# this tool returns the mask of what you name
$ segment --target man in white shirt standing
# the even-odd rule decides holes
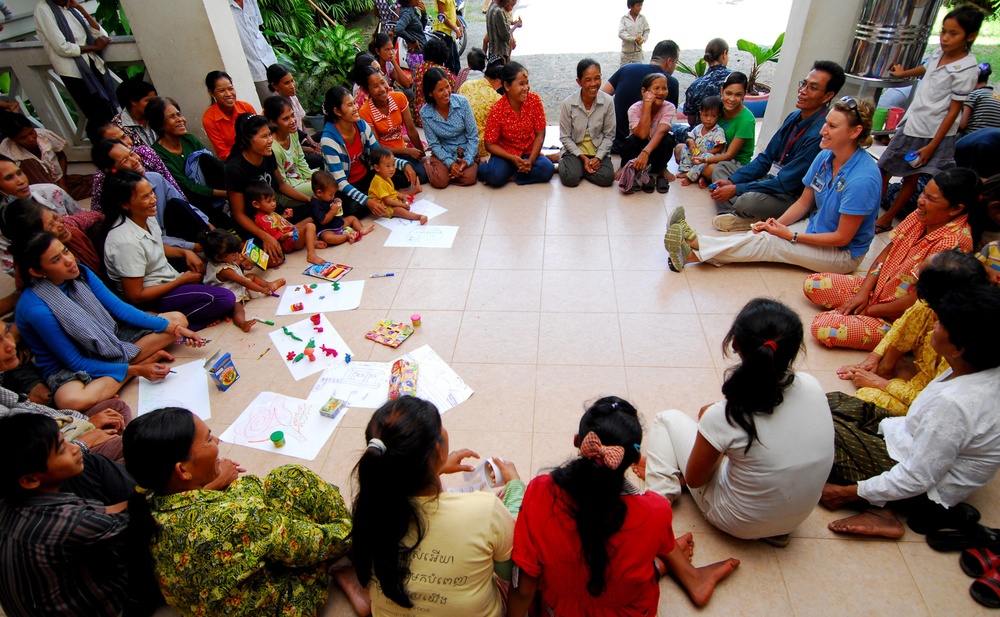
[[[829,523],[833,532],[900,538],[905,529],[894,513],[882,506],[905,501],[910,514],[910,527],[921,534],[976,523],[976,509],[960,502],[991,481],[1000,466],[1000,415],[996,412],[1000,395],[1000,334],[992,320],[1000,311],[1000,288],[982,284],[951,292],[929,304],[938,316],[931,339],[932,348],[947,360],[951,368],[931,382],[914,401],[905,417],[887,417],[877,424],[861,419],[849,426],[836,417],[835,463],[821,500],[831,510],[853,502],[865,501],[871,504],[863,513]]]
[[[265,99],[274,94],[268,88],[266,73],[267,66],[278,63],[274,51],[263,35],[263,19],[256,0],[228,0],[260,102],[262,107]]]

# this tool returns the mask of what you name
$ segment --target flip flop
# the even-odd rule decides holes
[[[878,225],[878,223],[875,227],[875,233],[878,234],[884,233],[890,231],[894,228],[892,225]]]
[[[927,515],[915,514],[908,518],[907,525],[914,532],[922,535],[926,535],[931,532],[947,529],[963,529],[978,522],[981,517],[980,512],[974,507],[966,503],[960,503],[952,508]]]
[[[1000,556],[994,554],[991,550],[984,548],[971,548],[964,551],[960,557],[959,562],[961,569],[969,576],[975,578],[981,577],[1000,566]]]
[[[989,571],[984,575],[976,579],[969,588],[969,592],[973,599],[980,604],[989,608],[1000,608],[1000,574],[995,569]]]
[[[943,552],[960,551],[971,548],[988,548],[992,550],[1000,550],[1000,529],[991,528],[978,524],[959,530],[937,531],[929,533],[926,538],[928,544],[932,549]]]
[[[656,188],[657,192],[661,194],[665,194],[669,192],[670,187],[668,179],[664,176],[659,176],[656,181]]]

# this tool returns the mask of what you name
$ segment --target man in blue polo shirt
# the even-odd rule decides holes
[[[641,99],[641,83],[644,77],[652,73],[663,73],[666,77],[668,89],[667,100],[676,107],[679,99],[679,81],[671,75],[676,68],[679,55],[679,46],[671,40],[659,41],[655,47],[649,64],[631,63],[621,66],[602,86],[601,91],[614,96],[614,101],[616,120],[616,135],[611,149],[611,153],[617,153],[629,135],[628,108]]]
[[[713,219],[713,225],[721,231],[748,231],[754,222],[780,217],[801,194],[803,177],[820,150],[820,131],[824,124],[829,102],[833,99],[845,82],[844,69],[833,61],[816,61],[806,78],[798,83],[797,110],[789,115],[763,151],[743,168],[733,161],[719,162],[712,175],[712,180],[716,187],[711,194],[720,214]]]

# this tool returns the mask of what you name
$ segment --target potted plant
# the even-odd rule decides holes
[[[702,77],[705,73],[707,69],[707,63],[704,58],[700,58],[692,67],[679,60],[677,62],[677,70],[683,73],[691,75],[696,78]]]
[[[307,36],[293,36],[280,32],[272,34],[281,42],[275,49],[278,61],[289,68],[295,75],[297,86],[297,96],[307,113],[307,121],[318,130],[322,129],[322,106],[326,92],[333,86],[351,87],[350,73],[356,56],[363,44],[363,35],[360,29],[350,29],[338,24],[334,27],[326,25]]]
[[[764,63],[778,61],[785,33],[781,33],[770,47],[762,46],[740,38],[737,42],[737,48],[750,54],[753,60],[753,65],[748,75],[748,81],[747,94],[744,100],[744,104],[758,118],[762,117],[766,108],[771,86],[758,82],[759,72]]]

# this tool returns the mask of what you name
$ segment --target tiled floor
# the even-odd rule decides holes
[[[358,245],[333,248],[320,254],[355,267],[347,280],[365,280],[365,293],[359,310],[326,314],[360,360],[390,360],[397,352],[364,339],[364,333],[381,318],[407,319],[413,311],[423,314],[423,325],[401,350],[428,343],[476,390],[472,398],[443,415],[454,447],[468,447],[483,455],[514,460],[525,479],[574,455],[571,438],[586,402],[601,395],[617,394],[635,402],[647,424],[658,411],[674,406],[694,415],[702,405],[717,400],[726,361],[719,347],[732,319],[746,301],[758,296],[778,297],[808,319],[817,312],[800,293],[804,271],[781,265],[690,266],[682,275],[668,272],[662,240],[667,213],[683,204],[694,227],[708,231],[714,210],[706,192],[674,183],[669,194],[622,196],[617,189],[562,188],[556,179],[548,185],[491,189],[480,186],[426,191],[424,195],[449,210],[432,223],[461,226],[452,250],[383,248],[386,231],[380,228]],[[986,614],[966,593],[970,581],[960,572],[955,554],[937,554],[910,531],[901,541],[848,539],[831,534],[825,525],[839,515],[818,507],[785,549],[728,538],[707,524],[686,495],[676,507],[675,533],[694,532],[696,565],[735,555],[743,563],[721,586],[707,608],[698,612],[673,581],[662,581],[662,614],[777,615],[963,615]],[[293,381],[275,353],[256,359],[270,344],[267,325],[259,325],[247,336],[229,324],[205,332],[213,341],[205,351],[179,350],[177,356],[195,358],[221,349],[233,353],[242,378],[228,393],[212,391],[212,429],[221,434],[259,391],[267,389],[305,397],[317,378]],[[311,467],[351,496],[350,472],[364,444],[363,429],[371,410],[352,409]],[[834,375],[838,366],[861,359],[864,353],[826,350],[811,340],[798,366],[819,378],[828,389],[854,389]],[[221,451],[259,475],[292,459],[224,444]],[[1000,486],[996,483],[972,498],[988,525],[1000,525]],[[299,282],[305,256],[299,254],[270,276]],[[247,314],[271,318],[278,300],[271,298],[250,302]],[[336,590],[324,615],[352,615],[342,595]],[[130,405],[136,403],[137,385],[129,384],[121,394]],[[392,271],[395,277],[368,279],[370,273]],[[277,325],[292,323],[300,317],[277,317]],[[879,239],[870,254],[883,247]]]

